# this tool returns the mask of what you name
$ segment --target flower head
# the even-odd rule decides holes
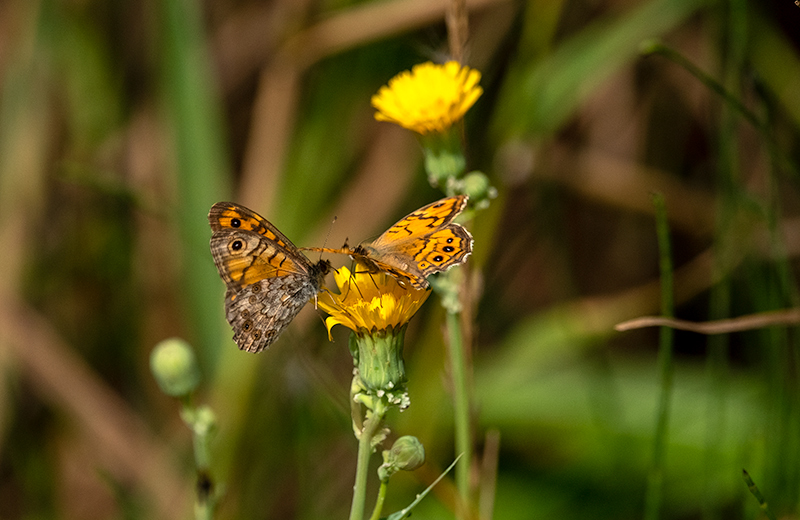
[[[460,119],[482,94],[483,90],[478,84],[481,74],[476,70],[461,66],[457,61],[450,61],[441,66],[428,62],[414,66],[411,71],[404,71],[395,76],[372,97],[371,102],[376,109],[375,120],[392,122],[423,135],[433,132],[443,132]]]
[[[374,332],[402,328],[417,311],[429,296],[431,291],[400,286],[394,277],[382,272],[370,273],[367,267],[357,263],[353,272],[343,267],[333,274],[340,292],[336,294],[326,292],[319,296],[319,306],[330,315],[325,321],[329,332],[335,324],[342,324],[361,336]]]
[[[382,272],[370,273],[366,266],[356,263],[354,271],[350,272],[347,268],[340,268],[334,276],[340,291],[339,295],[326,292],[319,297],[318,305],[330,315],[325,321],[329,332],[334,325],[341,324],[351,329],[350,350],[354,360],[355,370],[351,391],[353,402],[361,403],[372,411],[383,406],[399,406],[402,410],[409,405],[403,356],[403,343],[407,323],[429,296],[429,290],[400,286],[394,278]]]

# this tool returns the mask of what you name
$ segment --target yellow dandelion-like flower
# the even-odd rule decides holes
[[[394,77],[372,97],[371,102],[376,109],[375,120],[392,122],[423,135],[433,132],[443,132],[460,119],[482,94],[483,90],[478,84],[481,76],[479,71],[463,66],[454,60],[441,65],[428,62],[414,66],[411,71],[404,71]]]
[[[334,325],[342,324],[360,335],[391,329],[398,329],[405,325],[427,299],[431,291],[400,286],[394,277],[382,272],[369,274],[367,267],[357,263],[353,273],[345,267],[340,268],[333,274],[339,290],[339,294],[326,292],[319,296],[318,305],[329,314],[326,323],[329,333]]]
[[[356,367],[352,392],[354,400],[372,409],[379,403],[406,408],[410,402],[405,388],[406,378],[403,356],[403,342],[407,323],[429,296],[429,290],[400,286],[394,278],[382,272],[370,273],[365,265],[357,263],[353,272],[343,267],[334,274],[340,293],[336,294],[326,292],[321,295],[318,302],[319,306],[330,315],[326,320],[329,336],[333,325],[341,324],[353,330],[349,347]]]

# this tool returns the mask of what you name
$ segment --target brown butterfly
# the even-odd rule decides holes
[[[300,252],[296,246],[268,221],[249,208],[230,202],[217,202],[210,210],[208,217],[213,234],[209,245],[216,267],[227,288],[225,299],[226,317],[235,334],[233,338],[240,349],[256,353],[266,348],[274,341],[308,301],[322,290],[324,278],[331,268],[330,263],[322,260],[314,264]]]
[[[442,199],[416,210],[396,223],[374,241],[361,244],[352,249],[346,245],[342,249],[319,248],[304,248],[309,250],[343,254],[347,254],[367,267],[370,272],[384,271],[396,278],[402,285],[407,283],[416,288],[425,289],[429,287],[426,277],[431,274],[444,271],[453,266],[461,264],[472,251],[473,240],[471,235],[462,225],[452,222],[466,207],[468,196],[459,195]]]

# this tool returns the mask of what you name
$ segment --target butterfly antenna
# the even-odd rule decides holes
[[[333,226],[337,220],[338,216],[334,216],[329,226],[329,228],[324,239],[322,248],[319,249],[320,253],[320,261],[322,258],[322,253],[325,249],[327,245],[328,240]]]

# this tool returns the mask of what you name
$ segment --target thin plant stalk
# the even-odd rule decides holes
[[[461,463],[455,467],[455,478],[461,501],[457,509],[457,518],[466,518],[470,503],[469,472],[471,461],[472,442],[470,428],[469,394],[467,382],[467,370],[461,326],[462,313],[448,311],[446,321],[449,343],[449,351],[454,397],[454,429],[456,456],[462,455]]]
[[[662,491],[664,467],[672,393],[674,369],[673,364],[673,330],[669,327],[660,327],[658,363],[660,372],[661,387],[653,446],[653,455],[652,464],[648,478],[645,502],[645,520],[654,520],[658,518],[662,500]],[[653,199],[656,211],[657,234],[660,254],[661,298],[662,315],[672,317],[674,313],[673,270],[666,208],[663,194],[654,194]]]
[[[196,520],[213,520],[217,502],[217,495],[209,469],[211,460],[210,444],[213,433],[216,428],[215,424],[216,420],[209,407],[194,405],[189,394],[182,399],[181,417],[192,432],[193,440],[193,450],[197,477],[196,486],[196,497],[194,511]]]
[[[731,282],[724,274],[730,272],[731,249],[736,247],[736,242],[730,240],[736,221],[734,214],[737,208],[739,169],[737,161],[737,131],[740,116],[767,135],[766,127],[755,114],[739,102],[741,95],[739,87],[743,67],[745,34],[747,29],[746,10],[740,0],[729,2],[726,17],[725,29],[728,41],[724,48],[723,76],[725,84],[718,84],[719,90],[714,87],[712,78],[702,79],[703,73],[700,69],[691,72],[725,100],[722,109],[718,138],[717,163],[717,183],[719,187],[721,203],[717,206],[717,228],[715,239],[714,269],[720,282],[711,288],[709,311],[711,319],[724,319],[731,314]],[[726,410],[725,403],[728,391],[728,373],[729,339],[726,334],[709,337],[706,366],[708,381],[707,415],[708,419],[706,437],[703,516],[704,520],[712,520],[720,517],[715,510],[715,500],[719,495],[719,479],[716,475],[720,462],[718,451],[715,447],[726,430]]]
[[[372,442],[375,435],[379,430],[383,420],[386,410],[382,403],[378,403],[374,411],[368,412],[369,416],[364,422],[359,438],[356,474],[353,497],[349,519],[352,520],[362,520],[364,516],[369,461],[373,450]]]
[[[461,325],[463,314],[450,309],[447,313],[447,329],[450,347],[449,351],[454,397],[454,431],[456,456],[463,456],[463,460],[455,469],[455,478],[460,497],[460,501],[456,508],[456,518],[469,518],[470,500],[470,491],[469,478],[472,454],[472,442],[470,428],[470,402],[467,381],[467,369]],[[450,51],[455,60],[461,61],[464,55],[468,34],[468,19],[465,0],[451,0],[448,5],[446,18]],[[463,137],[463,124],[461,130]]]
[[[382,480],[380,486],[379,491],[375,506],[369,520],[379,520],[385,499],[387,491],[388,485],[388,481]]]
[[[744,480],[749,490],[759,503],[760,508],[769,520],[777,520],[776,516],[770,509],[767,501],[754,482],[747,471],[743,469],[742,471]]]

